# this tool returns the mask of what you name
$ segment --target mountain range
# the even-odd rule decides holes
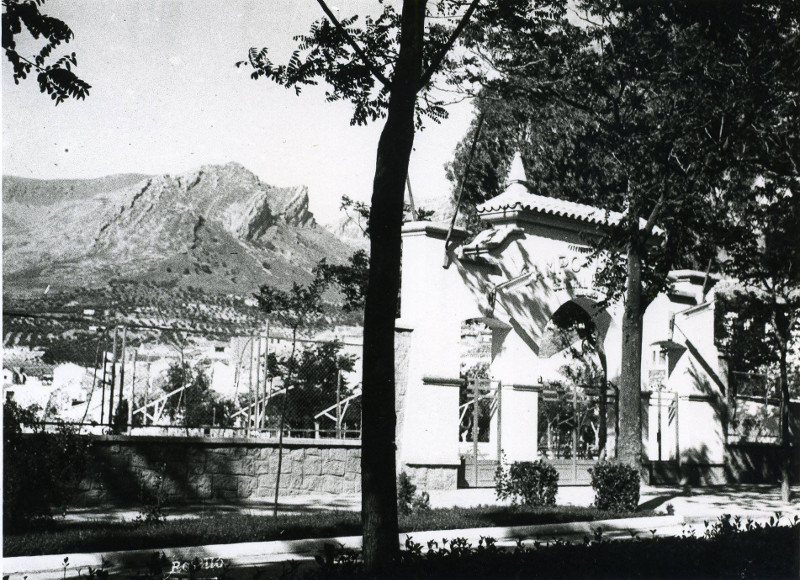
[[[41,180],[6,176],[3,180],[3,272],[4,296],[39,294],[47,290],[69,290],[102,287],[112,282],[146,283],[179,288],[195,288],[211,294],[251,295],[262,283],[286,289],[294,282],[308,282],[313,266],[324,257],[331,263],[344,262],[353,251],[353,246],[318,224],[308,207],[308,192],[305,186],[281,188],[262,183],[253,173],[235,162],[222,165],[211,165],[179,175],[156,175],[125,174],[86,180]]]

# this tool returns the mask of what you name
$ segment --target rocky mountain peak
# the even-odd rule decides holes
[[[97,284],[111,276],[142,276],[203,286],[229,290],[273,280],[279,285],[308,277],[317,260],[326,257],[332,261],[343,261],[348,254],[347,246],[318,226],[310,210],[307,187],[276,187],[263,183],[255,174],[236,162],[219,165],[207,165],[181,174],[114,176],[92,180],[25,180],[7,177],[4,181],[4,281],[23,287],[35,284]]]

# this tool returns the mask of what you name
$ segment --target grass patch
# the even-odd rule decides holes
[[[267,515],[211,514],[192,519],[174,519],[161,523],[111,522],[77,522],[51,521],[25,533],[5,534],[3,538],[3,549],[5,557],[143,549],[244,542],[334,537],[361,534],[360,513],[354,512],[330,511],[300,515],[272,517]],[[586,507],[561,506],[539,507],[482,506],[471,508],[435,509],[399,517],[400,532],[505,526],[535,525],[658,515],[653,512],[617,513]]]

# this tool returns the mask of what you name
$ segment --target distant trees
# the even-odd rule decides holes
[[[46,0],[3,0],[2,27],[2,45],[7,59],[12,66],[14,82],[18,84],[34,71],[41,92],[49,95],[56,105],[70,98],[83,99],[88,96],[91,86],[76,75],[71,69],[78,63],[74,52],[53,59],[52,52],[75,37],[69,26],[61,20],[44,14],[40,9]],[[43,43],[36,55],[22,55],[18,50],[17,40],[24,28],[32,38]]]
[[[277,402],[267,411],[271,426],[276,427],[280,424],[284,400],[287,405],[284,420],[286,431],[299,430],[307,434],[315,429],[315,413],[337,404],[337,388],[342,399],[352,394],[352,388],[343,377],[338,384],[340,373],[349,373],[354,369],[356,356],[344,354],[342,342],[330,341],[315,344],[301,351],[297,357],[289,390],[280,392],[271,398]],[[272,376],[283,378],[285,387],[291,360],[287,357],[279,357],[270,353],[270,365]],[[360,425],[360,402],[348,406],[347,417],[342,418],[354,429]]]
[[[164,410],[172,420],[181,419],[185,427],[197,427],[213,425],[223,427],[233,426],[234,421],[231,417],[234,410],[234,402],[230,400],[224,400],[221,396],[211,389],[211,382],[204,370],[198,366],[193,368],[187,363],[176,362],[171,364],[167,371],[165,390],[169,392],[185,387],[178,397],[173,396],[167,399],[164,404]]]

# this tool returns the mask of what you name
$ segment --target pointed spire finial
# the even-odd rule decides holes
[[[514,154],[506,181],[506,185],[505,192],[513,192],[519,194],[528,194],[527,180],[520,152],[518,151]]]
[[[508,185],[517,182],[526,182],[527,180],[520,152],[517,149],[512,160],[507,180]]]

